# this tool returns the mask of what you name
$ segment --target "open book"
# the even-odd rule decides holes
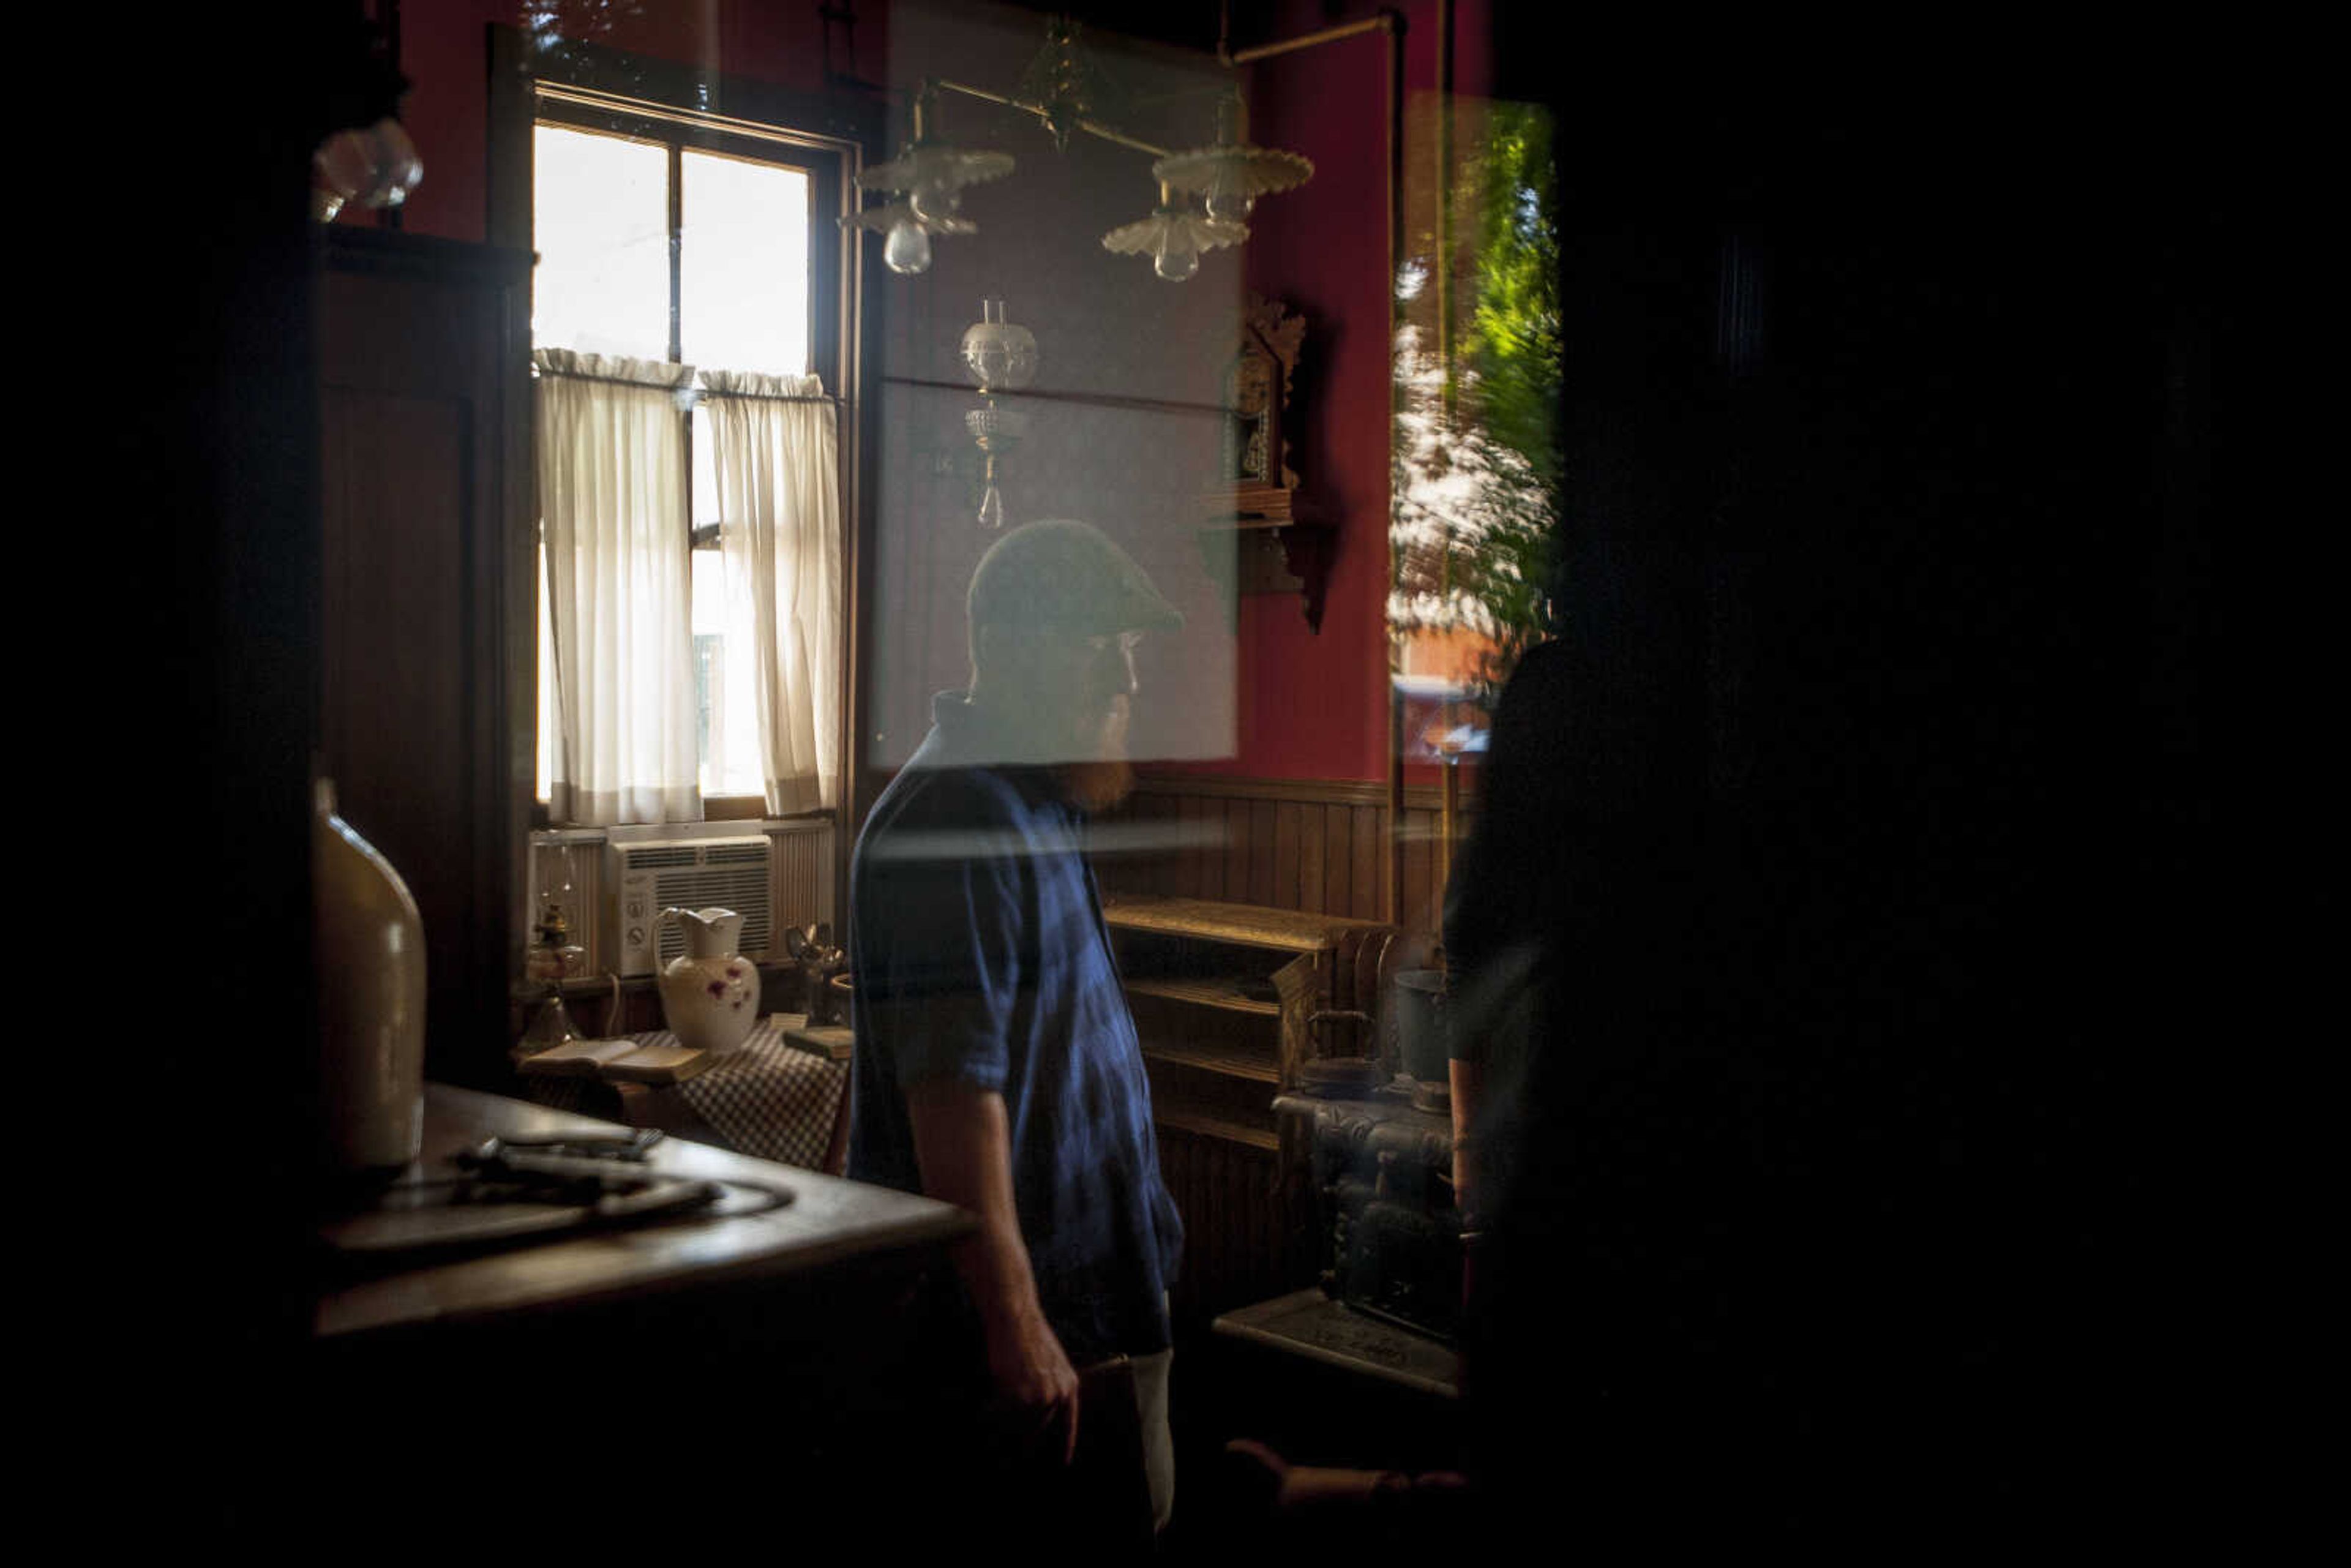
[[[629,1038],[575,1040],[520,1060],[517,1070],[524,1074],[551,1076],[594,1076],[607,1081],[664,1084],[674,1083],[695,1076],[715,1063],[711,1053],[675,1043],[647,1046]]]

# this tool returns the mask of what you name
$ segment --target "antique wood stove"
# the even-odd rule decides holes
[[[1356,1096],[1295,1092],[1277,1098],[1276,1110],[1310,1124],[1312,1183],[1317,1196],[1324,1293],[1358,1311],[1450,1343],[1458,1329],[1463,1277],[1461,1225],[1451,1187],[1452,1134],[1449,1115],[1418,1108],[1410,1084],[1397,1081]]]

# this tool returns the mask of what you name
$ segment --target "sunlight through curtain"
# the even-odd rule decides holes
[[[717,480],[731,625],[746,628],[756,696],[765,810],[773,816],[836,805],[841,715],[839,682],[843,569],[835,405],[823,398],[820,378],[704,371]]]
[[[686,365],[538,349],[537,448],[542,538],[554,659],[554,702],[549,809],[553,821],[587,825],[700,821],[685,471],[686,448],[677,397],[695,373]]]

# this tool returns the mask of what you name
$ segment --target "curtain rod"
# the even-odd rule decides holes
[[[695,397],[737,398],[789,402],[817,402],[839,405],[845,401],[836,394],[780,394],[715,389],[692,382],[659,383],[532,365],[533,378],[549,377],[632,387],[648,392],[665,392],[674,396],[681,392]]]

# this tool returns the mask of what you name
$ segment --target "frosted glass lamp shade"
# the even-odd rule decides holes
[[[1170,155],[1153,163],[1152,173],[1172,190],[1202,193],[1209,203],[1212,215],[1243,217],[1258,197],[1290,189],[1312,178],[1313,163],[1301,154],[1240,143],[1222,143]]]
[[[1214,219],[1179,208],[1164,206],[1144,220],[1121,227],[1103,236],[1103,247],[1116,254],[1151,255],[1156,275],[1168,281],[1182,281],[1196,274],[1201,252],[1239,244],[1249,236],[1246,225]]]
[[[1035,337],[1026,327],[1005,320],[1003,301],[998,298],[984,300],[983,319],[968,327],[962,340],[961,357],[968,374],[983,391],[1019,390],[1032,382],[1040,361]]]
[[[940,233],[956,231],[937,226],[943,220],[954,220],[960,208],[964,188],[1010,174],[1015,165],[1009,154],[918,143],[891,161],[864,171],[857,178],[861,188],[902,193],[916,216]]]

